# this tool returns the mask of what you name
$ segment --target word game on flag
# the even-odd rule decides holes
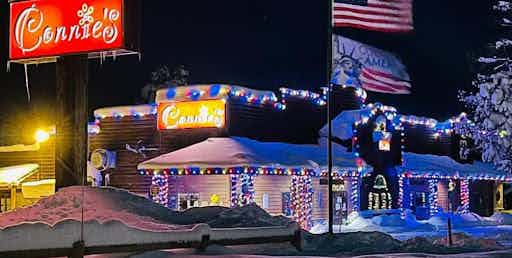
[[[387,32],[408,32],[413,30],[413,16],[412,11],[413,5],[412,0],[335,0],[333,7],[333,27],[351,27],[369,30]]]
[[[342,85],[352,85],[376,92],[396,94],[409,94],[411,90],[411,86],[409,74],[407,73],[406,68],[397,57],[390,53],[376,48],[338,35],[333,35],[333,66],[332,83]]]

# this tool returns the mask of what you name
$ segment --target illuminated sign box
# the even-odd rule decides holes
[[[158,129],[161,130],[176,129],[199,128],[221,128],[225,126],[226,110],[226,101],[222,99],[220,100],[209,100],[185,102],[165,103],[161,103],[158,107]]]
[[[15,1],[10,3],[10,44],[9,55],[11,61],[23,63],[42,62],[54,62],[58,56],[80,54],[89,54],[89,57],[98,57],[112,55],[121,55],[137,53],[139,48],[139,0],[133,0],[40,0],[31,0],[29,1]]]

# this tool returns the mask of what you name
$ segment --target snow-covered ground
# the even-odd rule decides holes
[[[502,213],[497,213],[490,217],[486,218],[473,213],[459,214],[451,214],[441,213],[433,217],[428,220],[422,221],[417,220],[411,212],[406,212],[406,216],[403,220],[398,213],[393,214],[374,216],[367,214],[352,213],[348,220],[350,224],[344,225],[334,225],[335,232],[341,233],[362,231],[367,232],[377,231],[387,233],[399,240],[405,240],[420,236],[423,237],[441,237],[447,235],[447,222],[448,216],[451,216],[453,233],[464,233],[474,237],[495,239],[502,244],[512,248],[512,214]],[[324,220],[315,224],[311,231],[312,233],[319,234],[327,232],[327,224]]]
[[[96,246],[181,241],[200,241],[202,235],[209,234],[213,239],[230,237],[238,239],[249,234],[268,235],[290,234],[295,230],[289,219],[282,217],[274,217],[255,205],[231,209],[219,207],[196,208],[183,212],[176,212],[154,203],[147,199],[122,190],[111,188],[68,187],[30,207],[20,209],[0,215],[0,251],[56,247],[68,248],[76,241],[80,239],[82,212],[84,221],[84,238],[86,246]],[[312,234],[304,232],[303,241],[305,250],[299,251],[289,243],[237,246],[208,246],[206,250],[201,252],[189,249],[152,252],[143,254],[107,255],[95,257],[193,257],[197,255],[232,257],[249,257],[249,255],[294,256],[302,257],[319,256],[342,256],[381,253],[416,252],[429,252],[447,254],[466,252],[503,250],[503,243],[512,241],[512,215],[498,214],[490,218],[482,218],[474,214],[469,214],[453,216],[454,232],[465,232],[469,235],[455,234],[455,248],[446,248],[442,238],[446,235],[446,214],[441,214],[426,221],[418,221],[409,212],[404,220],[397,214],[374,216],[368,213],[352,214],[348,225],[338,226],[334,229],[344,233],[332,237],[325,234]],[[326,230],[326,223],[317,223],[313,229],[313,233],[321,233]],[[280,226],[282,229],[264,229],[271,226]],[[231,231],[220,228],[232,228]]]

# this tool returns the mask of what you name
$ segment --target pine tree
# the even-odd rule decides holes
[[[154,102],[156,91],[160,89],[171,87],[181,86],[188,85],[188,80],[190,73],[186,70],[184,65],[179,66],[173,70],[172,74],[167,66],[165,65],[159,67],[151,73],[151,79],[150,83],[146,84],[141,90],[141,96],[142,100],[146,103],[150,103]]]
[[[493,7],[500,34],[500,37],[489,47],[487,56],[481,57],[478,60],[479,72],[473,82],[473,86],[476,88],[474,92],[468,94],[463,92],[460,99],[465,103],[469,110],[474,123],[470,127],[464,126],[459,128],[464,133],[471,136],[475,141],[476,145],[482,154],[482,160],[493,163],[497,168],[506,172],[512,172],[512,62],[510,55],[512,48],[512,0],[506,1],[497,1]]]

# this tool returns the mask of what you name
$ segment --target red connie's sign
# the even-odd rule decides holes
[[[11,60],[27,59],[59,56],[63,55],[107,51],[125,48],[125,9],[124,0],[32,0],[11,3],[10,30],[10,56]]]

